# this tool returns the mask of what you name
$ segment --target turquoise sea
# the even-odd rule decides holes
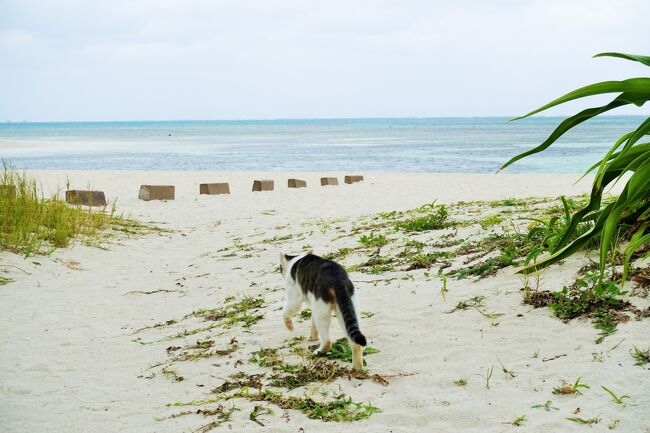
[[[325,171],[456,172],[493,172],[511,157],[542,142],[562,119],[558,117],[541,117],[512,122],[503,117],[484,118],[397,118],[363,119],[196,121],[65,122],[55,123],[0,123],[0,158],[21,169],[187,170]],[[596,162],[620,135],[635,128],[644,118],[637,116],[610,116],[589,121],[581,125],[544,153],[523,160],[506,170],[513,173],[532,172],[580,173]],[[18,145],[7,147],[7,141]]]

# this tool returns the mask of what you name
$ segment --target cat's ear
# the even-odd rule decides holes
[[[281,263],[282,263],[286,260],[285,255],[284,253],[280,252],[279,251],[279,255]]]
[[[305,253],[308,255],[312,255],[313,253],[313,248],[309,250]]]

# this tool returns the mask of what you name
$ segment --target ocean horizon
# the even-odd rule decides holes
[[[471,173],[494,172],[511,157],[543,142],[564,117],[537,117],[511,122],[508,117],[436,117],[432,118],[387,118],[140,121],[42,122],[0,122],[0,158],[17,169],[105,170],[204,170],[227,171],[312,171],[466,172]],[[519,161],[505,171],[513,173],[582,173],[600,159],[620,135],[636,128],[644,116],[606,116],[588,121],[569,132],[545,152]]]

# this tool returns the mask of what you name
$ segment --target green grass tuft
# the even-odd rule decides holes
[[[11,169],[5,164],[0,176],[0,248],[28,257],[37,254],[48,254],[58,248],[65,247],[77,239],[89,244],[97,244],[102,235],[102,231],[113,230],[129,234],[142,232],[152,228],[115,214],[115,204],[110,209],[92,210],[78,206],[71,206],[57,197],[45,198],[38,190],[36,181]]]
[[[431,213],[423,216],[414,218],[406,221],[402,221],[395,223],[395,228],[401,230],[408,232],[416,232],[443,229],[452,225],[447,221],[448,217],[448,212],[446,206],[441,205],[439,206],[434,206]]]
[[[634,346],[634,348],[632,352],[631,350],[632,357],[636,360],[635,365],[642,366],[643,366],[648,363],[650,363],[650,349],[644,351]]]

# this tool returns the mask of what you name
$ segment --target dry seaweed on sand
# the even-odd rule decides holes
[[[167,348],[168,353],[174,353],[179,352],[168,362],[175,362],[194,361],[201,359],[217,356],[222,356],[230,354],[236,351],[239,347],[237,340],[233,337],[227,347],[223,348],[214,348],[214,340],[198,340],[195,344],[183,347],[172,351]]]
[[[220,405],[212,409],[202,408],[194,410],[178,412],[169,416],[168,418],[176,418],[189,415],[200,415],[212,418],[210,422],[199,427],[195,432],[205,433],[210,431],[231,420],[231,417],[234,412],[239,410],[234,406],[227,408],[222,405]]]
[[[227,397],[228,399],[241,398],[256,402],[266,402],[271,403],[283,409],[290,409],[297,410],[301,412],[311,419],[316,419],[327,422],[342,422],[357,421],[365,419],[382,410],[369,403],[363,403],[355,402],[349,397],[344,394],[340,394],[336,396],[331,400],[318,402],[309,397],[286,396],[279,392],[273,391],[267,388],[263,388],[253,393],[248,389],[244,389]]]
[[[261,389],[263,386],[262,380],[265,376],[265,374],[256,374],[248,375],[242,372],[241,372],[231,376],[229,380],[224,381],[221,385],[213,389],[212,392],[216,394],[225,393],[237,389],[250,388],[257,389]]]
[[[279,371],[270,376],[270,385],[276,387],[281,387],[291,390],[313,382],[328,383],[339,377],[344,376],[348,373],[348,370],[342,367],[336,362],[321,358],[316,358],[308,362],[294,365],[282,364],[278,369]]]

